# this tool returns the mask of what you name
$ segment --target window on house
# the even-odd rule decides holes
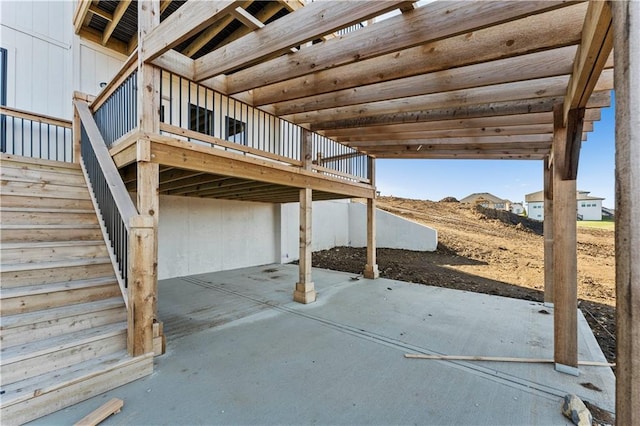
[[[581,203],[581,207],[585,207],[586,206],[585,203]]]
[[[247,145],[247,137],[246,128],[247,126],[245,122],[227,116],[225,120],[226,134],[226,139],[229,141],[241,144]]]
[[[213,135],[213,111],[203,107],[197,106],[199,105],[189,104],[189,128],[190,130],[209,135]]]

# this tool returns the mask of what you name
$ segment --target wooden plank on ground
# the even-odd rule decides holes
[[[122,400],[118,398],[114,398],[112,399],[95,410],[73,425],[76,426],[93,426],[97,425],[113,414],[116,414],[120,412],[124,404]]]

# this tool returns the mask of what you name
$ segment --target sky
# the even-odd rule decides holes
[[[382,195],[391,195],[405,198],[422,199],[437,201],[449,195],[459,199],[476,192],[489,192],[496,196],[516,202],[523,202],[525,194],[543,190],[543,163],[539,160],[435,160],[378,159],[376,163],[376,186]],[[578,169],[577,186],[579,190],[589,191],[591,196],[604,197],[603,206],[611,208],[615,206],[614,170],[615,162],[614,131],[614,100],[612,95],[612,107],[601,109],[601,120],[594,123],[594,131],[588,134],[588,141],[583,141],[580,153]]]

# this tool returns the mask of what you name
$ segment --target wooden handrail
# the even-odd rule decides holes
[[[338,176],[346,179],[364,183],[370,183],[370,179],[354,175],[329,168],[323,166],[319,166],[314,164],[311,169],[321,173]]]
[[[103,173],[126,228],[129,230],[131,218],[138,215],[138,212],[130,198],[123,181],[111,157],[92,115],[88,105],[84,102],[77,100],[73,102],[87,134],[89,142],[92,147]]]
[[[0,106],[0,114],[33,121],[45,124],[55,125],[61,127],[68,128],[72,128],[72,123],[70,120],[66,120],[50,116],[39,114],[5,106]]]

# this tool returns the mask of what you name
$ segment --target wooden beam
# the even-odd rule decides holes
[[[162,14],[169,6],[172,2],[172,0],[161,0],[160,7],[160,13]]]
[[[423,131],[405,132],[395,132],[366,133],[356,136],[334,136],[333,139],[345,144],[350,145],[354,142],[388,141],[391,140],[397,141],[406,140],[417,140],[472,137],[487,137],[492,136],[505,137],[509,137],[525,135],[534,135],[547,134],[552,135],[553,131],[553,126],[551,122],[548,124],[541,124],[517,126],[483,127]]]
[[[236,18],[230,14],[211,25],[205,30],[182,51],[183,55],[190,57],[192,57],[232,22]],[[240,3],[239,7],[247,8],[253,1],[247,1]],[[270,6],[272,3],[269,3]]]
[[[475,87],[516,82],[570,74],[576,47],[570,46],[562,48],[472,65],[364,86],[355,89],[351,88],[314,96],[274,104],[276,115],[284,115],[388,100],[435,93],[467,89]],[[495,69],[500,69],[501,73],[496,73]]]
[[[563,146],[566,141],[566,128],[563,124],[563,105],[557,105],[554,109],[554,143],[553,210],[553,268],[554,308],[554,358],[557,370],[571,374],[577,375],[578,359],[577,310],[577,252],[576,227],[577,215],[576,180],[565,180],[561,174],[558,165],[564,161]]]
[[[343,120],[373,115],[395,114],[423,110],[432,110],[519,100],[526,99],[546,98],[552,96],[561,96],[565,93],[568,76],[553,77],[531,80],[524,82],[508,83],[447,92],[431,94],[371,103],[361,105],[349,106],[282,116],[284,118],[295,123],[315,123],[327,121]]]
[[[299,279],[296,284],[293,296],[294,301],[305,304],[315,302],[317,296],[312,278],[312,190],[309,188],[300,189],[300,204],[299,208],[300,212],[299,225]]]
[[[330,121],[315,123],[309,126],[310,130],[315,131],[350,128],[407,123],[421,123],[435,121],[449,120],[453,118],[462,119],[479,118],[547,112],[552,111],[554,105],[562,102],[563,96],[498,102],[482,105],[473,105],[460,107],[436,109],[384,115],[360,117],[349,119],[338,119]],[[609,91],[595,92],[586,108],[598,108],[610,106],[611,96]]]
[[[278,2],[272,2],[267,3],[255,16],[256,19],[262,23],[265,23],[282,9],[282,5]],[[223,46],[244,36],[249,33],[253,31],[253,29],[245,26],[242,26],[220,42],[219,46]]]
[[[384,2],[348,2],[334,3],[314,2],[272,23],[266,27],[249,34],[196,60],[196,80],[200,81],[217,75],[226,73],[258,62],[262,59],[272,55],[284,53],[291,48],[315,39],[321,36],[386,12],[396,7],[402,2],[398,0],[389,0]]]
[[[231,11],[232,15],[245,26],[252,30],[256,30],[265,26],[265,24],[252,15],[243,8],[242,7],[238,7]]]
[[[615,169],[616,191],[616,213],[615,242],[616,264],[616,344],[616,422],[621,425],[625,424],[630,425],[640,424],[640,340],[640,247],[640,229],[637,214],[640,209],[640,10],[640,3],[633,1],[612,2],[614,30],[616,99],[616,164]]]
[[[544,249],[544,300],[545,304],[553,304],[554,299],[553,278],[553,210],[553,167],[550,163],[550,157],[546,157],[543,161],[543,175],[544,187],[543,191],[544,203],[543,229]]]
[[[419,157],[423,155],[427,156],[434,155],[450,155],[454,156],[458,154],[475,154],[479,156],[524,155],[535,155],[542,157],[550,153],[550,146],[542,147],[527,147],[519,148],[507,147],[503,148],[499,147],[490,147],[492,148],[471,146],[466,147],[462,146],[454,146],[438,148],[429,148],[419,145],[410,147],[402,146],[385,148],[366,147],[358,150],[378,158],[382,156],[386,157],[388,155],[400,156],[404,155],[408,158]]]
[[[436,148],[442,145],[480,145],[487,146],[507,144],[521,145],[534,144],[542,144],[550,147],[553,139],[552,134],[529,134],[531,135],[499,136],[458,137],[408,139],[410,140],[398,140],[390,139],[375,141],[364,141],[344,142],[345,145],[352,147],[377,147],[423,145],[425,148],[432,147]]]
[[[92,4],[92,0],[79,0],[74,11],[73,22],[75,34],[79,34],[81,30],[86,17]]]
[[[442,153],[424,152],[423,151],[410,153],[402,152],[387,152],[373,155],[378,159],[443,159],[452,160],[456,159],[493,160],[542,160],[549,152],[537,154],[533,153],[521,154],[497,153],[489,153],[485,152],[481,153],[473,152],[455,151],[448,153]]]
[[[589,4],[582,32],[580,47],[575,56],[573,71],[568,87],[564,102],[563,120],[566,126],[570,118],[570,111],[585,107],[594,89],[613,47],[613,31],[612,26],[611,3],[607,1],[591,0]]]
[[[158,142],[152,143],[152,149],[153,161],[169,166],[190,170],[217,174],[300,188],[311,188],[315,190],[343,195],[356,198],[366,198],[372,196],[373,188],[369,185],[347,181],[342,179],[320,176],[316,173],[296,167],[280,165],[270,161],[256,159],[218,149],[214,149],[168,137],[153,136]]]
[[[115,10],[113,14],[113,19],[107,25],[103,33],[102,40],[102,46],[106,45],[114,31],[124,15],[131,3],[131,0],[120,0],[117,5]]]
[[[89,12],[102,18],[110,22],[113,21],[114,17],[113,14],[103,10],[98,7],[97,6],[97,5],[92,4],[89,8]]]
[[[174,50],[169,50],[153,60],[151,63],[156,66],[170,72],[188,79],[193,79],[194,73],[194,60]]]
[[[235,73],[230,79],[231,93],[241,92],[259,87],[300,77],[312,73],[306,80],[305,91],[311,83],[318,88],[326,87],[330,90],[343,89],[423,73],[425,68],[433,71],[454,68],[449,64],[457,62],[466,64],[482,62],[484,57],[496,59],[522,50],[531,51],[527,46],[545,44],[547,48],[573,44],[579,40],[584,7],[566,13],[562,22],[563,34],[540,19],[533,21],[540,24],[538,33],[522,32],[523,24],[530,26],[530,22],[510,23],[493,28],[482,29],[567,5],[560,2],[548,2],[512,2],[507,5],[499,2],[485,2],[431,3],[404,14],[390,18],[334,39],[303,49],[297,53],[277,58]],[[353,68],[345,67],[325,75],[323,71],[336,67],[356,63]],[[298,87],[300,81],[294,80],[288,87]],[[552,21],[557,22],[559,14],[565,11],[559,11]],[[454,40],[442,40],[457,36]]]
[[[585,110],[584,108],[569,110],[569,118],[566,124],[566,133],[567,139],[565,142],[566,146],[564,149],[564,161],[561,165],[559,163],[555,166],[560,168],[560,173],[565,180],[576,180],[577,178],[579,157],[581,145],[583,137],[584,118]]]
[[[92,28],[84,26],[79,30],[78,35],[82,38],[102,46],[103,34],[96,30]],[[116,39],[109,39],[104,46],[110,49],[123,55],[128,55],[128,44]]]
[[[142,60],[145,62],[152,60],[184,41],[203,30],[224,17],[237,6],[234,1],[191,1],[182,5],[179,10],[169,16],[165,20],[146,36],[145,47],[142,51]]]

